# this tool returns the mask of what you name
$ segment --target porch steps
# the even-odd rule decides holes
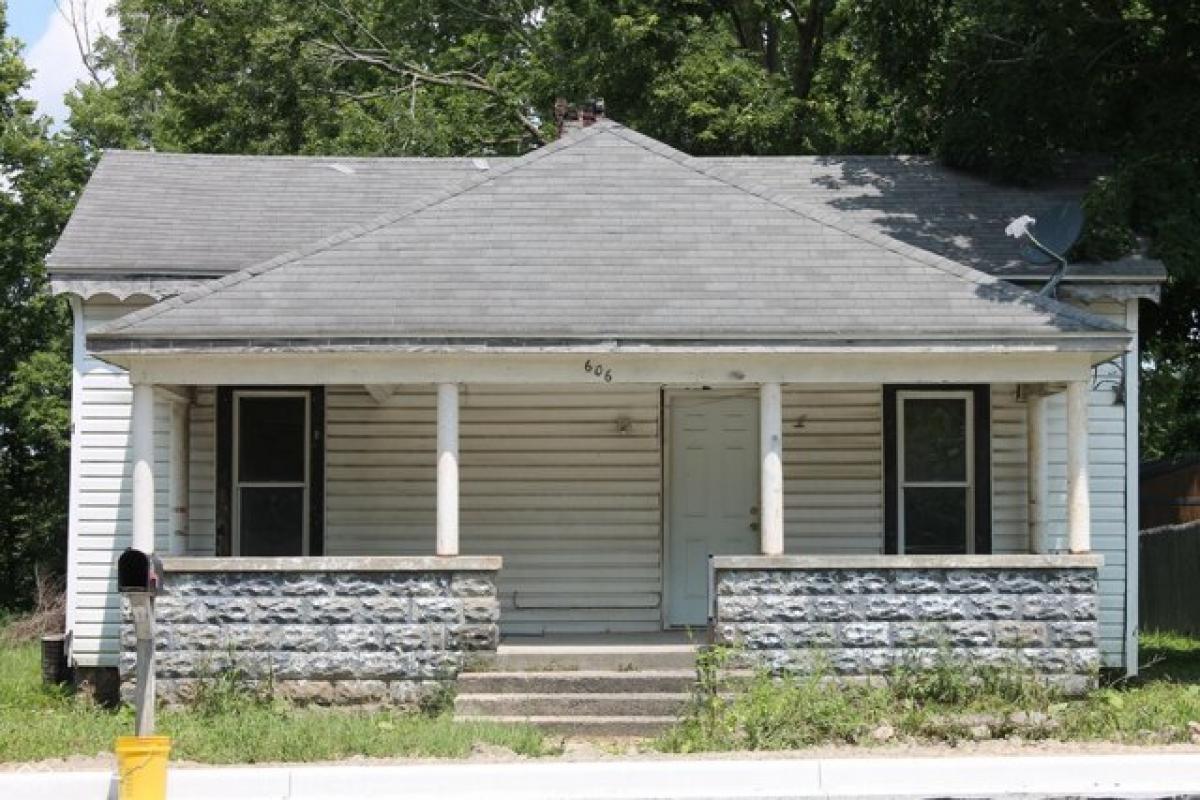
[[[690,672],[694,670],[697,645],[685,643],[647,645],[635,644],[546,646],[538,644],[502,644],[497,651],[479,664],[480,668],[502,672],[614,671],[629,672],[649,670],[682,670]]]
[[[529,723],[555,734],[608,737],[654,736],[673,724],[689,699],[695,679],[696,646],[685,641],[624,641],[615,637],[609,640],[575,642],[502,644],[494,657],[459,676],[455,704],[456,718]]]
[[[547,733],[568,736],[628,738],[651,738],[668,729],[676,720],[675,716],[655,717],[623,716],[604,717],[556,716],[513,716],[474,717],[500,723],[533,725]]]

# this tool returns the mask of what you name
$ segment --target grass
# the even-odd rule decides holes
[[[1146,633],[1141,639],[1142,673],[1136,680],[1117,680],[1083,698],[1062,698],[1016,671],[965,669],[945,662],[930,672],[899,672],[887,687],[847,686],[834,691],[821,677],[775,681],[761,675],[733,686],[722,674],[722,650],[702,657],[700,689],[679,724],[650,745],[665,752],[789,749],[835,743],[868,745],[899,740],[942,742],[1004,737],[1153,744],[1190,741],[1200,724],[1200,638]],[[530,757],[552,754],[562,747],[529,726],[454,721],[447,713],[413,713],[295,708],[220,682],[192,708],[159,712],[159,729],[173,738],[173,758],[214,764],[318,761],[352,757],[465,757],[478,745],[499,746]],[[33,643],[0,644],[0,763],[110,752],[115,738],[132,731],[132,714],[128,707],[113,711],[40,683],[38,647]]]
[[[730,654],[717,651],[700,662],[698,689],[682,720],[653,744],[665,752],[780,750],[827,744],[869,745],[895,741],[946,742],[1017,737],[1026,740],[1105,741],[1138,744],[1159,744],[1194,741],[1200,734],[1200,639],[1170,634],[1144,634],[1141,641],[1143,672],[1136,680],[1117,680],[1083,697],[1063,697],[1019,671],[955,665],[946,660],[927,672],[899,670],[886,685],[830,687],[828,675],[778,679],[762,675],[733,684],[721,667]]]
[[[455,758],[467,757],[476,744],[499,746],[530,757],[551,754],[557,747],[532,726],[454,721],[448,713],[427,714],[392,711],[360,711],[295,708],[228,689],[207,699],[203,708],[161,711],[158,716],[158,731],[172,737],[172,758],[217,764],[335,760],[353,756]],[[38,647],[33,644],[0,645],[0,762],[16,762],[110,752],[117,736],[132,733],[132,712],[127,707],[115,711],[98,707],[62,690],[44,688],[40,682]]]

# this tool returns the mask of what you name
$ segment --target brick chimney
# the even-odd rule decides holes
[[[586,128],[605,117],[605,105],[603,99],[592,99],[578,105],[568,103],[564,97],[555,100],[554,111],[554,116],[559,139],[570,131]]]

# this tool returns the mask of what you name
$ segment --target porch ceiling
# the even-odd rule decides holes
[[[820,343],[824,348],[902,342],[1063,342],[1077,338],[1123,340],[1128,335],[1110,322],[855,224],[850,218],[720,174],[715,168],[609,121],[587,130],[342,233],[205,285],[104,326],[88,337],[92,349],[142,352],[236,347],[263,350],[431,345],[586,343]]]

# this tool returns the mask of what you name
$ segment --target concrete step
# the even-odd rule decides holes
[[[697,647],[690,645],[664,645],[656,647],[634,646],[612,647],[515,645],[502,644],[495,654],[483,657],[468,671],[477,672],[516,672],[529,671],[544,672],[589,670],[630,672],[650,670],[694,670]]]
[[[468,719],[483,720],[509,724],[522,723],[534,725],[548,733],[596,737],[653,737],[668,729],[676,720],[671,716],[650,717],[640,716],[610,716],[602,717],[501,715],[473,717]]]
[[[555,693],[674,692],[687,692],[691,690],[696,678],[694,670],[688,669],[618,671],[604,670],[486,672],[464,672],[458,677],[458,694],[537,693]]]
[[[458,694],[455,700],[455,714],[460,718],[488,716],[616,717],[671,717],[681,711],[689,698],[689,694],[670,692],[594,692],[590,693],[536,693]]]

